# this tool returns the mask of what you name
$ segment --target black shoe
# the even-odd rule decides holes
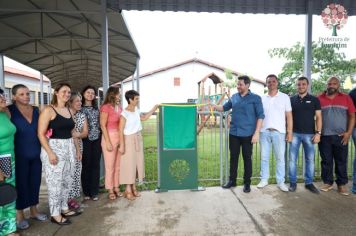
[[[244,184],[243,191],[243,192],[248,193],[251,191],[250,184]]]
[[[232,187],[236,187],[236,183],[230,180],[229,182],[228,182],[224,185],[221,187],[227,189]]]
[[[57,224],[61,226],[66,225],[72,224],[70,223],[72,222],[68,219],[63,218],[62,216],[60,221],[58,221],[53,217],[51,217],[50,220],[51,222]]]
[[[313,193],[318,194],[320,193],[318,189],[312,184],[306,184],[305,187],[307,189]]]
[[[297,187],[297,184],[295,183],[290,183],[289,191],[291,192],[295,192]]]
[[[62,216],[65,217],[74,217],[79,215],[83,212],[77,211],[71,210],[73,211],[69,211],[65,213],[61,213]]]

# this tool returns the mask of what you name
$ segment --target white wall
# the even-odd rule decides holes
[[[6,73],[5,71],[5,88],[7,89],[11,89],[14,85],[18,84],[22,84],[28,87],[30,91],[35,92],[35,99],[33,105],[39,105],[38,94],[36,93],[40,92],[40,80],[38,80],[33,78],[29,78],[19,75],[15,75],[10,73]],[[49,83],[48,81],[43,81],[43,87],[44,93],[48,93]]]
[[[186,103],[188,99],[198,99],[198,81],[202,80],[207,74],[214,73],[222,79],[226,80],[224,72],[215,68],[199,63],[191,63],[187,64],[164,71],[140,78],[140,110],[143,112],[149,111],[155,104],[164,103]],[[263,87],[260,83],[252,82],[251,87],[251,91],[261,95],[263,94]],[[215,89],[212,81],[209,78],[205,85],[205,95],[208,95],[208,87],[211,86],[211,94],[215,94]],[[133,88],[132,87],[132,80],[123,84],[123,93]],[[180,86],[174,86],[174,77],[180,77]],[[123,107],[127,106],[127,102],[123,101]],[[235,89],[230,92],[235,94],[236,90]],[[220,93],[219,88],[217,93]]]

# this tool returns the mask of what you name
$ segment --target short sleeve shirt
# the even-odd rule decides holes
[[[107,125],[106,126],[109,131],[112,130],[118,130],[119,122],[122,110],[118,105],[116,108],[110,104],[105,104],[101,106],[100,111],[101,112],[107,113],[108,115]]]
[[[322,135],[328,136],[333,135],[338,135],[342,133],[346,132],[347,128],[348,118],[348,113],[355,113],[355,107],[351,98],[351,97],[346,94],[342,93],[338,93],[333,99],[328,98],[324,92],[318,98],[321,104],[322,118]]]
[[[130,135],[138,132],[142,130],[142,126],[140,118],[140,113],[139,109],[136,109],[135,112],[131,112],[124,109],[121,114],[126,120],[124,130],[124,135]]]
[[[318,98],[309,94],[308,94],[303,97],[303,98],[298,95],[291,97],[291,102],[293,118],[293,132],[304,134],[314,134],[315,132],[315,112],[321,110],[321,107],[320,102]]]
[[[262,101],[265,118],[264,117],[263,124],[261,129],[261,133],[267,130],[268,128],[272,128],[277,130],[281,133],[286,133],[286,117],[285,113],[287,112],[291,112],[292,110],[289,96],[284,93],[278,91],[278,93],[274,96],[270,96],[267,94],[262,96]]]

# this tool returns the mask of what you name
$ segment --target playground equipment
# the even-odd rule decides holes
[[[221,105],[223,102],[227,94],[229,97],[230,89],[228,88],[224,88],[223,85],[223,80],[220,78],[214,73],[209,73],[211,74],[206,75],[203,79],[198,82],[198,104],[207,104],[203,106],[199,106],[198,111],[211,111],[212,108],[211,108],[210,104]],[[209,127],[210,127],[216,124],[216,117],[215,117],[210,114],[208,115],[201,115],[199,121],[199,125],[197,131],[198,135],[201,131],[206,125],[208,123]],[[208,89],[208,95],[205,95],[206,82],[208,81],[209,78],[213,83],[214,85],[214,94],[211,94],[211,87],[209,84]],[[220,93],[218,93],[218,90],[220,90]]]

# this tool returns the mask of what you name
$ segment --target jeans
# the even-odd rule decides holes
[[[305,184],[311,184],[313,183],[314,171],[314,154],[315,152],[314,147],[314,143],[312,142],[312,138],[315,134],[309,134],[293,133],[293,139],[291,143],[290,142],[289,153],[289,173],[290,183],[296,183],[297,181],[297,162],[299,154],[299,150],[301,143],[303,146],[305,158],[305,174],[304,178],[305,180]]]
[[[269,175],[269,166],[270,154],[271,146],[273,146],[273,150],[276,160],[276,176],[277,184],[281,184],[285,182],[285,143],[286,145],[285,138],[285,133],[281,133],[277,131],[270,131],[266,130],[266,131],[260,133],[261,158],[261,181],[268,181]]]
[[[322,168],[321,176],[324,183],[332,185],[334,181],[334,174],[333,176],[334,168],[334,161],[335,165],[336,182],[338,186],[348,184],[347,167],[348,149],[348,145],[344,145],[341,143],[342,137],[337,135],[324,136],[322,135],[319,145],[319,149],[321,158],[322,159],[321,164],[321,170]]]
[[[356,151],[355,153],[355,158],[353,164],[353,189],[352,189],[355,194],[356,192]],[[353,140],[355,148],[356,150],[356,128],[354,128],[352,135]]]
[[[253,144],[251,143],[252,137],[253,136],[241,137],[235,136],[230,134],[229,137],[230,160],[230,179],[232,182],[236,184],[237,173],[238,167],[238,161],[240,154],[240,150],[242,147],[242,154],[244,162],[244,184],[250,184],[251,182],[252,168],[252,158],[251,160]]]

